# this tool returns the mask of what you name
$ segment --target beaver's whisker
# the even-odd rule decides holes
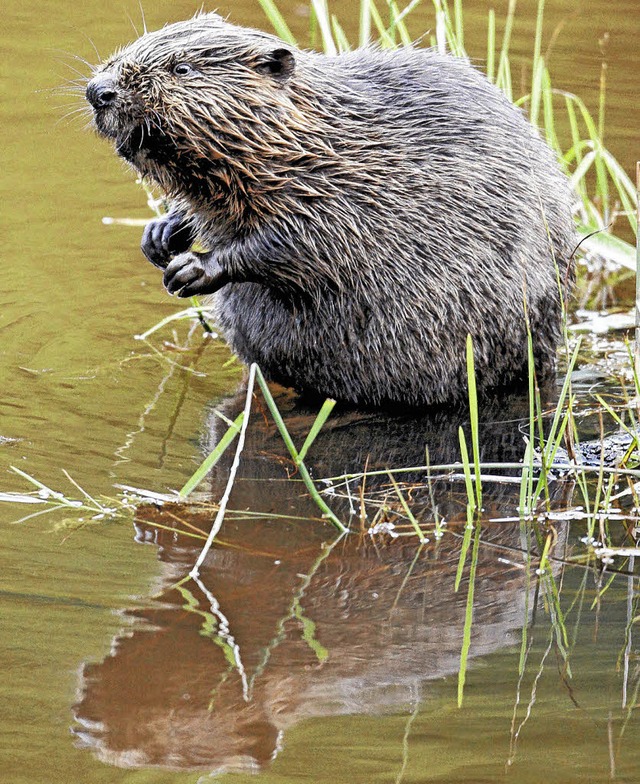
[[[85,99],[85,85],[73,85],[69,83],[57,85],[41,88],[35,91],[38,94],[60,97],[68,97],[68,96]]]
[[[143,127],[146,128],[147,133],[148,137],[151,137],[151,128],[150,124],[149,119],[148,117],[145,117],[143,121]]]
[[[147,118],[149,123],[159,131],[162,133],[162,128],[161,119],[157,111],[151,108],[150,116]]]
[[[141,0],[138,0],[139,9],[140,11],[143,28],[143,31],[145,35],[149,32],[148,31],[145,14],[142,4]]]
[[[94,70],[94,64],[82,57],[76,54],[63,49],[58,48],[53,50],[59,54],[72,59],[82,64],[92,71]],[[92,45],[95,50],[99,60],[102,59],[95,48],[95,46],[92,41],[88,39]],[[66,64],[65,60],[60,60]]]
[[[62,65],[67,68],[78,76],[79,80],[88,81],[88,76],[70,63],[62,61]]]
[[[95,43],[91,37],[87,36],[86,36],[88,41],[93,49],[96,55],[97,61],[99,62],[103,60],[103,59]],[[92,69],[96,66],[89,64]]]
[[[78,79],[66,79],[59,85],[49,89],[74,89],[76,90],[85,89],[89,79],[84,78]]]
[[[131,25],[135,34],[139,39],[140,35],[140,34],[131,16],[127,11],[126,14],[127,18]],[[144,32],[146,33],[146,29]]]
[[[85,107],[81,107],[70,110],[66,113],[56,120],[55,125],[60,125],[65,122],[69,121],[79,115],[84,115],[90,118],[91,116]],[[62,107],[55,107],[58,108],[64,108]]]
[[[81,113],[85,114],[89,117],[92,117],[91,112],[86,106],[75,103],[73,104],[58,104],[53,107],[54,110],[65,110],[69,113]]]

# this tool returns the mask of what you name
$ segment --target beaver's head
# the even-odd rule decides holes
[[[231,25],[215,14],[202,14],[192,19],[146,34],[96,68],[86,88],[86,97],[93,109],[96,128],[101,135],[113,140],[118,153],[144,175],[151,176],[166,192],[212,198],[237,185],[243,190],[250,186],[265,160],[274,160],[292,136],[291,124],[299,126],[299,114],[291,100],[289,83],[295,71],[298,52],[272,35]]]

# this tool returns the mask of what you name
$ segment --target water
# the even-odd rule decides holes
[[[117,520],[95,520],[72,509],[11,524],[41,507],[0,504],[4,543],[0,559],[2,781],[11,782],[197,782],[218,766],[241,771],[233,780],[243,782],[253,768],[264,781],[494,781],[508,774],[520,781],[636,781],[639,768],[636,748],[637,648],[626,624],[637,615],[637,582],[618,575],[593,609],[592,603],[609,578],[556,561],[550,571],[561,586],[567,637],[563,639],[548,578],[521,567],[531,541],[508,519],[517,500],[518,487],[498,483],[485,487],[485,509],[498,522],[484,525],[477,563],[475,608],[463,709],[457,709],[457,670],[464,635],[468,569],[457,594],[452,590],[464,532],[464,500],[459,483],[437,482],[432,499],[423,474],[416,476],[411,506],[430,527],[430,541],[418,555],[415,539],[350,538],[329,548],[333,533],[317,521],[294,519],[318,516],[297,484],[284,481],[288,467],[273,428],[256,416],[231,509],[260,511],[258,519],[232,514],[202,571],[202,583],[174,587],[191,566],[201,546],[185,534],[210,524],[214,511],[142,508]],[[64,9],[49,1],[33,5],[8,2],[4,22],[3,284],[0,291],[0,447],[1,491],[30,489],[28,483],[8,469],[11,464],[77,499],[63,468],[93,497],[117,497],[119,483],[165,492],[180,486],[198,464],[215,428],[214,408],[234,393],[242,373],[222,344],[188,339],[184,324],[145,345],[132,337],[177,309],[138,252],[139,228],[103,226],[101,216],[147,217],[140,191],[109,149],[75,123],[59,122],[69,101],[49,91],[67,78],[65,50],[95,60],[89,37],[103,54],[134,36],[123,5],[88,3]],[[595,109],[600,70],[599,38],[609,30],[607,142],[630,172],[640,118],[635,92],[638,20],[636,2],[549,3],[549,31],[566,19],[554,45],[551,67],[557,85],[578,92]],[[421,465],[427,440],[433,462],[457,459],[457,418],[421,419],[336,416],[311,453],[316,477],[381,465]],[[510,423],[484,427],[485,459],[521,455],[521,403],[514,401],[508,411],[484,413],[485,422],[507,419]],[[385,477],[369,480],[363,495],[371,518],[393,519],[399,503]],[[149,28],[193,13],[194,4],[158,2],[145,11]],[[580,527],[557,521],[558,555],[584,554]],[[534,21],[529,3],[520,9],[513,50],[523,58],[529,53]],[[470,8],[469,48],[481,57],[485,5],[464,3]],[[219,9],[240,23],[263,25],[261,10],[247,2]],[[283,396],[288,422],[300,441],[312,415]],[[355,481],[346,496],[331,501],[358,526],[361,498]],[[300,36],[307,24],[301,5],[282,5]],[[449,527],[441,540],[433,538],[434,502]],[[227,459],[209,488],[217,499],[224,483]],[[554,502],[575,505],[575,488],[564,488]],[[586,377],[582,406],[587,409],[593,375]],[[138,5],[130,3],[127,12],[139,21]],[[233,412],[239,403],[230,397],[223,410]],[[523,628],[527,630],[520,677]],[[179,527],[179,535],[158,526]]]

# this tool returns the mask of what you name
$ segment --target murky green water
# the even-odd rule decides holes
[[[296,484],[286,483],[282,449],[272,429],[257,418],[231,508],[262,510],[262,519],[231,517],[202,571],[202,583],[174,587],[194,563],[200,545],[187,537],[183,510],[145,508],[125,519],[93,521],[72,509],[11,524],[41,507],[0,504],[0,673],[0,778],[10,784],[42,782],[203,782],[215,768],[242,771],[231,780],[244,781],[252,769],[265,782],[493,782],[507,776],[518,782],[636,781],[640,776],[636,710],[640,673],[632,623],[637,613],[637,581],[619,575],[592,607],[608,578],[556,561],[551,573],[562,590],[558,606],[548,578],[537,579],[522,553],[537,546],[510,521],[518,490],[499,483],[486,491],[485,506],[498,521],[483,528],[475,581],[476,594],[464,707],[457,709],[457,674],[464,635],[468,569],[458,593],[452,590],[464,531],[459,485],[438,483],[435,501],[421,483],[413,498],[423,520],[433,521],[433,504],[447,518],[450,532],[417,554],[415,540],[375,541],[351,537],[329,549],[332,533],[318,522],[269,519],[265,513],[302,517],[316,514]],[[91,39],[102,55],[133,36],[127,13],[139,21],[138,3],[16,3],[3,6],[3,281],[0,297],[0,491],[30,489],[10,465],[78,498],[63,469],[92,496],[117,496],[117,483],[165,492],[180,486],[198,463],[215,427],[214,407],[234,392],[242,373],[222,344],[190,342],[184,325],[147,345],[132,338],[178,307],[162,292],[157,273],[139,256],[139,229],[102,225],[102,216],[147,217],[140,191],[107,146],[82,130],[82,121],[61,121],[72,102],[49,91],[69,77],[67,52],[95,60]],[[561,23],[551,63],[558,85],[578,92],[595,108],[601,58],[598,40],[608,31],[608,144],[629,171],[638,153],[639,106],[635,100],[640,12],[636,2],[548,2],[548,31]],[[457,459],[457,419],[406,420],[382,416],[338,418],[315,448],[316,476],[376,465],[422,464],[427,440],[434,461]],[[486,457],[521,455],[518,403],[513,410],[484,417],[512,421],[486,432]],[[195,3],[159,1],[144,4],[149,28],[191,14]],[[524,58],[531,47],[533,3],[521,3],[514,51]],[[580,528],[556,521],[557,555],[583,552]],[[468,31],[472,50],[482,56],[485,3],[465,3],[478,27]],[[264,25],[256,3],[219,6],[237,22]],[[366,489],[372,517],[388,496],[388,483],[373,481]],[[361,501],[356,484],[336,505],[346,514],[353,505],[355,526]],[[298,437],[308,427],[308,413],[293,407],[287,417]],[[302,5],[283,2],[301,35],[307,24]],[[206,529],[214,513],[210,509],[185,522]],[[224,480],[224,466],[211,487],[217,499]],[[159,526],[181,526],[180,536]]]

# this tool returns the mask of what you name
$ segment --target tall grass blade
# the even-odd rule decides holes
[[[502,43],[498,65],[498,70],[496,78],[496,84],[507,96],[512,101],[511,77],[509,57],[510,45],[517,0],[509,0]]]
[[[274,0],[259,0],[259,3],[277,35],[289,44],[296,46],[297,42],[284,18],[280,12]]]
[[[233,422],[221,438],[214,449],[201,464],[199,467],[180,490],[179,495],[180,500],[185,500],[187,497],[199,484],[207,475],[220,459],[228,447],[240,432],[244,419],[244,411]]]
[[[400,13],[395,2],[389,2],[391,17],[391,21],[388,32],[395,42],[396,38],[396,33],[399,35],[402,46],[412,46],[412,40],[406,25],[403,20],[407,15],[421,0],[414,0]]]
[[[410,508],[407,501],[400,488],[393,474],[389,473],[389,477],[394,487],[395,492],[399,499],[404,511],[417,534],[420,544],[424,544],[428,541],[418,522]]]
[[[371,12],[370,7],[372,3],[372,0],[361,0],[360,5],[359,30],[359,47],[365,47],[371,42]]]
[[[547,142],[552,149],[557,150],[561,150],[561,145],[555,127],[555,115],[553,101],[553,91],[551,85],[551,81],[548,69],[544,66],[542,76],[542,99],[544,123],[545,135]]]
[[[397,37],[396,20],[399,13],[395,0],[386,0],[389,11],[389,22],[387,31],[393,42],[394,49],[397,45]]]
[[[634,380],[636,388],[636,396],[639,397],[638,388],[638,379],[640,379],[640,230],[637,230],[636,238],[636,287],[635,294],[636,298],[635,307],[635,320],[634,367]],[[636,164],[636,209],[637,229],[640,227],[640,160]]]
[[[336,16],[332,14],[331,18],[331,22],[333,37],[337,45],[338,51],[342,53],[351,51],[351,45],[350,45],[344,30],[340,24]]]
[[[533,511],[530,506],[532,497],[534,468],[534,453],[536,414],[536,394],[535,371],[535,361],[533,351],[533,341],[527,318],[527,344],[528,366],[528,388],[529,410],[529,435],[523,461],[519,509],[521,515],[529,514]]]
[[[312,426],[302,447],[299,451],[298,456],[299,460],[303,461],[309,449],[327,420],[336,404],[336,401],[332,399],[327,399],[321,408]]]
[[[597,156],[596,151],[592,151],[580,159],[579,165],[577,165],[570,178],[570,184],[573,189],[576,190],[579,182],[583,182],[587,173],[593,164]]]
[[[487,47],[486,66],[486,74],[490,81],[495,82],[495,43],[496,25],[495,10],[491,8],[488,15]]]
[[[389,48],[391,49],[395,47],[395,43],[392,36],[389,33],[380,15],[374,2],[371,2],[369,7],[370,11],[371,19],[373,21],[379,37],[379,43],[382,48]]]
[[[448,5],[447,0],[433,0],[433,4],[436,12],[436,33],[439,48],[442,52],[447,46],[454,56],[466,59],[468,59],[462,40],[457,31],[458,21],[462,22],[462,14],[461,5],[458,0],[454,0],[454,17],[453,20]],[[459,30],[463,35],[463,31]]]
[[[338,51],[332,34],[331,23],[326,0],[311,0],[321,32],[323,47],[325,54],[332,56],[337,55]]]
[[[607,150],[602,150],[602,158],[607,169],[612,179],[622,203],[623,208],[634,233],[638,233],[638,222],[636,214],[636,189],[631,179],[622,168],[616,159]]]
[[[572,143],[572,149],[576,149],[576,163],[579,167],[582,159],[582,152],[579,148],[581,142],[574,103],[568,95],[563,95],[570,128]],[[588,198],[586,182],[582,179],[573,185],[574,189],[579,196],[581,202],[586,202]],[[562,156],[563,161],[566,161],[566,156]]]
[[[541,58],[534,62],[532,77],[532,86],[529,98],[529,119],[534,126],[539,126],[540,108],[542,100],[543,86],[543,81],[545,68],[543,59]]]
[[[607,63],[603,61],[601,65],[599,97],[598,114],[598,135],[601,142],[604,142],[605,122],[606,100],[606,81]]]
[[[462,0],[454,0],[454,18],[455,36],[457,44],[460,49],[464,50],[464,30],[463,17]]]
[[[251,365],[256,368],[256,377],[266,403],[281,436],[300,474],[302,480],[312,498],[321,511],[324,517],[330,521],[342,533],[347,532],[347,528],[332,511],[320,494],[307,469],[288,431],[271,393],[267,383],[258,365]]]
[[[521,476],[519,507],[519,511],[521,515],[528,515],[532,514],[531,505],[533,477],[534,448],[531,438],[528,438],[523,459],[523,464]]]
[[[571,376],[576,363],[581,344],[581,337],[579,337],[568,365],[563,385],[558,400],[547,439],[545,444],[540,434],[540,476],[534,492],[529,502],[529,509],[533,508],[543,489],[548,493],[548,473],[553,462],[570,418],[570,410],[563,413],[565,400],[569,400],[569,410],[573,401],[570,395],[571,381]]]
[[[404,27],[404,20],[414,9],[418,5],[423,1],[421,0],[412,0],[402,11],[398,13],[395,19],[395,24],[400,28],[401,22]]]
[[[544,0],[538,0],[532,67],[532,82],[529,117],[533,125],[537,126],[539,122],[540,101],[542,93],[542,83],[544,71],[544,59],[542,55],[542,40],[544,13]]]
[[[479,429],[478,422],[478,401],[472,338],[469,333],[466,343],[466,354],[469,406],[472,444],[474,463],[475,478],[476,504],[479,511],[482,507],[482,491],[480,463]]]
[[[476,495],[475,495],[471,473],[469,456],[464,431],[462,427],[459,427],[459,440],[465,485],[467,494],[468,505],[475,511],[477,507]]]

